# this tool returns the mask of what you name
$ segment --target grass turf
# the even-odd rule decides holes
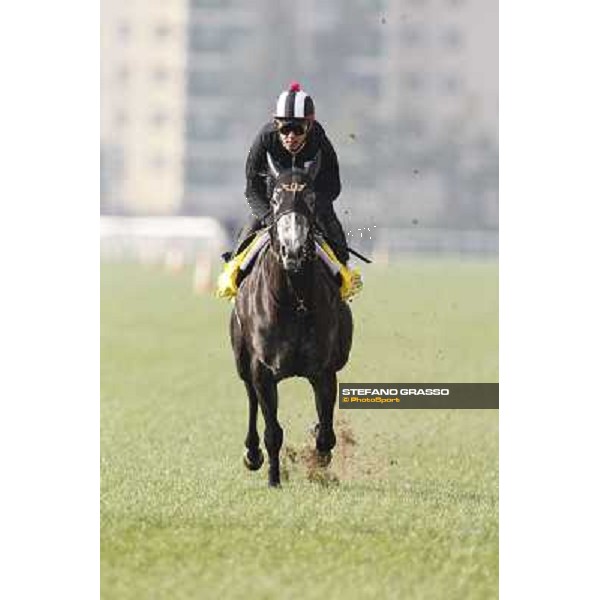
[[[101,364],[101,596],[106,599],[253,598],[336,598],[485,599],[498,597],[498,412],[481,410],[459,411],[358,410],[337,412],[338,446],[328,475],[314,472],[303,457],[313,442],[306,429],[316,418],[309,384],[302,380],[285,381],[280,387],[280,416],[284,431],[283,488],[267,490],[265,467],[257,473],[247,472],[240,463],[247,422],[247,404],[242,383],[236,377],[227,335],[230,305],[207,296],[193,296],[189,271],[178,275],[140,266],[107,264],[102,267]],[[368,269],[364,293],[352,305],[355,321],[355,341],[350,363],[339,378],[347,382],[488,382],[498,381],[497,263],[422,260],[402,263],[388,270]]]

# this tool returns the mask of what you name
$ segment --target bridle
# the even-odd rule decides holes
[[[281,252],[281,242],[278,236],[278,223],[281,218],[292,213],[296,213],[304,215],[307,219],[308,223],[308,228],[306,239],[303,244],[299,256],[300,264],[305,266],[315,259],[316,255],[314,244],[314,236],[315,220],[314,213],[309,209],[304,200],[297,201],[297,191],[293,191],[291,200],[287,206],[281,210],[274,211],[274,218],[271,227],[271,234],[278,244],[273,248],[281,265],[284,261]],[[312,311],[307,305],[307,301],[298,292],[294,285],[293,279],[289,270],[284,269],[286,280],[290,291],[294,300],[294,312],[299,316],[304,317]],[[297,209],[301,206],[301,210]]]
[[[291,201],[283,201],[287,205],[282,209],[273,209],[273,222],[270,227],[274,232],[274,236],[277,240],[277,255],[281,261],[280,242],[278,238],[278,222],[285,216],[294,213],[303,215],[308,220],[308,230],[305,242],[303,244],[300,256],[303,261],[308,261],[313,260],[315,256],[314,243],[315,215],[310,209],[302,198],[300,203],[297,200],[298,189],[287,193],[292,194]]]

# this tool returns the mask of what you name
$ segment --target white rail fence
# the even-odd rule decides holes
[[[136,262],[148,265],[161,265],[171,272],[181,271],[187,265],[193,265],[193,287],[198,292],[208,291],[212,287],[220,261],[220,256],[229,246],[229,239],[225,230],[216,219],[205,217],[100,217],[100,228],[101,260],[112,262]]]

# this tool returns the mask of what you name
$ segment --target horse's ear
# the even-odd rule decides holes
[[[268,152],[266,153],[267,157],[267,161],[271,174],[276,178],[278,178],[280,174],[282,169],[281,168],[273,159],[270,153]]]
[[[319,150],[313,159],[304,163],[304,169],[307,174],[311,180],[315,180],[317,176],[321,166],[321,150]]]

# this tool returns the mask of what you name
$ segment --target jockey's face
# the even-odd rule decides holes
[[[305,142],[310,126],[310,122],[304,119],[302,120],[297,120],[287,121],[277,120],[276,123],[278,130],[281,143],[288,152],[295,153],[302,147]]]

